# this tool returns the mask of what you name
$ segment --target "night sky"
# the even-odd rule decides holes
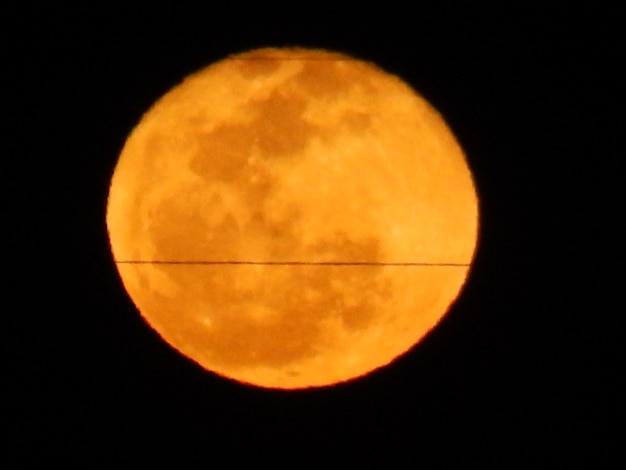
[[[557,11],[453,8],[357,11],[353,18],[310,5],[282,11],[160,11],[42,11],[14,17],[20,33],[10,38],[5,70],[15,85],[6,91],[14,126],[5,144],[18,166],[5,169],[12,198],[9,257],[17,255],[13,273],[19,288],[9,287],[9,332],[5,355],[11,375],[5,384],[11,440],[8,469],[34,458],[89,463],[108,461],[145,467],[154,458],[166,468],[180,468],[179,461],[197,458],[202,465],[225,469],[221,458],[287,464],[297,469],[319,459],[329,462],[367,463],[376,458],[408,468],[466,468],[478,462],[504,468],[535,468],[538,462],[604,458],[609,448],[595,446],[610,419],[611,392],[606,384],[610,341],[596,319],[614,315],[591,295],[598,278],[583,283],[581,270],[595,258],[587,244],[589,218],[598,217],[598,190],[585,183],[600,174],[588,160],[606,158],[606,151],[590,155],[601,118],[584,110],[603,103],[603,55],[616,52],[609,25],[602,28],[581,11],[570,21]],[[466,152],[480,198],[481,228],[475,263],[463,291],[440,325],[420,344],[391,365],[367,377],[331,388],[292,392],[270,391],[242,385],[208,373],[170,348],[143,321],[122,287],[108,248],[105,219],[108,183],[127,135],[150,105],[186,75],[228,55],[261,46],[324,47],[371,61],[408,82],[442,113]],[[591,33],[590,24],[607,35]],[[601,48],[589,44],[591,36]]]

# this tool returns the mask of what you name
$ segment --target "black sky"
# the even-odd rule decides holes
[[[6,345],[11,374],[7,382],[16,463],[32,457],[146,463],[149,456],[169,463],[192,456],[221,469],[220,457],[289,463],[295,467],[318,458],[333,462],[370,462],[373,457],[405,463],[407,468],[468,468],[473,461],[510,469],[551,459],[601,458],[605,453],[594,444],[609,419],[602,399],[607,375],[596,346],[606,341],[591,319],[611,314],[590,297],[593,287],[575,274],[594,259],[585,242],[598,211],[599,190],[586,182],[598,176],[597,164],[607,153],[588,154],[594,148],[600,118],[585,111],[598,104],[604,110],[604,54],[618,54],[612,34],[581,10],[574,19],[557,10],[500,8],[452,8],[356,11],[353,17],[310,5],[282,11],[162,11],[43,11],[14,17],[20,33],[8,38],[7,74],[14,84],[6,93],[15,125],[5,143],[18,166],[6,168],[15,210],[8,232],[19,258],[10,276],[18,279],[16,307],[6,313],[11,329]],[[108,182],[127,134],[151,104],[186,75],[229,54],[258,47],[285,45],[328,48],[372,61],[405,79],[441,111],[466,151],[480,197],[481,229],[476,261],[464,291],[442,323],[420,345],[392,365],[361,380],[328,389],[287,393],[250,388],[207,373],[169,348],[143,322],[120,284],[108,248],[104,218]]]

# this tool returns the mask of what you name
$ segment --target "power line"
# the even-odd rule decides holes
[[[417,262],[396,262],[354,261],[350,262],[346,261],[253,261],[233,260],[211,261],[178,261],[156,260],[151,261],[143,260],[116,260],[116,264],[133,264],[138,265],[147,264],[170,265],[246,265],[289,266],[421,266],[444,267],[466,267],[470,265],[469,263],[439,263]]]

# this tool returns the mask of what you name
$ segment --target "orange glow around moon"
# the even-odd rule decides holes
[[[264,387],[289,389],[324,386],[356,378],[387,364],[414,345],[439,322],[457,296],[467,276],[477,241],[478,205],[472,178],[461,148],[439,114],[404,82],[373,65],[341,54],[317,50],[267,48],[232,56],[193,74],[161,98],[144,116],[127,140],[112,177],[107,208],[107,225],[111,247],[123,285],[145,320],[169,344],[206,369],[235,380]]]

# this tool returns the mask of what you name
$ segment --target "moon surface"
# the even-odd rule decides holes
[[[457,296],[467,276],[476,246],[478,223],[478,200],[464,153],[439,113],[398,77],[385,72],[373,64],[333,52],[292,48],[267,48],[234,55],[193,74],[157,101],[128,137],[111,180],[106,220],[111,248],[123,285],[144,319],[170,345],[206,369],[235,380],[263,387],[289,389],[325,386],[359,377],[387,364],[414,345],[439,322]]]

